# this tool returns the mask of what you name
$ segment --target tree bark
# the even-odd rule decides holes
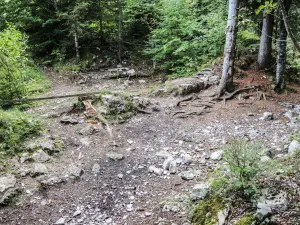
[[[259,68],[263,70],[265,69],[269,69],[271,67],[272,47],[272,38],[274,22],[274,15],[265,13],[263,21],[262,33],[261,35],[259,52],[258,56],[258,60]]]
[[[75,48],[76,54],[76,59],[78,63],[80,60],[79,45],[78,39],[78,35],[77,30],[75,30],[74,35]]]
[[[277,63],[276,72],[276,82],[275,89],[276,91],[280,91],[284,89],[285,85],[284,79],[284,75],[286,63],[286,56],[287,42],[287,38],[288,34],[285,25],[283,18],[280,22],[280,31],[278,45]],[[291,0],[281,0],[286,13],[287,14],[290,8],[291,2]]]
[[[296,40],[296,39],[291,30],[290,31],[290,26],[289,26],[287,18],[288,17],[287,15],[287,11],[289,10],[286,10],[282,1],[280,1],[280,6],[283,18],[283,21],[287,32],[289,37],[290,37],[294,45],[298,52],[300,52],[300,46]],[[291,4],[290,2],[289,4]]]
[[[236,43],[238,18],[239,6],[239,0],[230,0],[229,3],[228,18],[226,36],[226,40],[224,54],[224,58],[222,76],[218,89],[217,93],[218,97],[224,94],[224,92],[233,90],[233,82],[234,66],[236,51]]]
[[[100,29],[100,40],[103,45],[104,40],[103,25],[103,14],[102,16],[103,12],[102,7],[101,0],[98,0],[98,4],[99,10],[98,8],[99,12],[98,10],[99,15]]]
[[[122,19],[123,15],[122,4],[122,0],[119,0],[119,4],[118,8],[119,6],[118,13],[119,11],[118,26],[118,54],[119,61],[120,65],[122,62]]]

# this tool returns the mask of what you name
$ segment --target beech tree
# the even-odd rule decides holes
[[[273,12],[269,12],[269,9],[265,9],[261,34],[259,51],[258,56],[258,60],[259,68],[262,69],[269,69],[271,65],[272,51],[272,39],[274,23],[274,17]]]
[[[233,90],[233,82],[234,66],[236,51],[236,44],[238,19],[239,7],[239,0],[230,0],[229,3],[228,17],[226,35],[226,40],[224,54],[224,60],[223,64],[222,77],[217,91],[217,95],[220,96],[225,93],[224,92]]]

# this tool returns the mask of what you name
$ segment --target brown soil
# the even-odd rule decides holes
[[[61,217],[66,218],[67,224],[116,224],[139,225],[157,224],[161,219],[167,224],[183,224],[188,221],[188,215],[184,212],[162,212],[162,202],[176,195],[186,193],[199,181],[205,180],[217,163],[207,157],[232,137],[247,137],[252,140],[261,141],[275,154],[281,153],[286,151],[283,146],[288,142],[289,135],[295,131],[294,127],[288,126],[287,119],[282,116],[284,108],[277,103],[281,101],[296,103],[300,103],[299,94],[289,92],[288,94],[274,95],[266,101],[240,100],[231,100],[226,103],[220,102],[216,104],[203,115],[180,118],[172,117],[174,112],[183,110],[187,112],[200,110],[189,102],[180,108],[174,106],[179,99],[172,97],[161,97],[151,98],[151,102],[158,102],[161,107],[161,112],[154,112],[150,115],[139,114],[125,123],[112,125],[114,140],[118,146],[112,146],[109,136],[105,131],[86,137],[79,135],[78,131],[87,125],[87,121],[76,125],[63,125],[59,122],[60,118],[48,118],[44,120],[49,132],[65,141],[65,150],[48,165],[51,174],[64,174],[70,164],[76,164],[84,169],[84,173],[79,180],[68,182],[59,186],[40,190],[22,200],[18,206],[5,207],[0,210],[0,224],[11,224],[32,225],[53,224]],[[132,86],[124,87],[118,80],[109,80],[90,86],[77,86],[63,79],[54,78],[52,90],[45,95],[69,93],[80,91],[93,91],[103,89],[117,90],[135,93],[144,93],[155,85],[150,80],[145,84],[141,84],[135,79]],[[157,157],[155,153],[164,150],[179,156],[182,151],[194,156],[191,165],[181,165],[178,171],[194,170],[197,175],[195,179],[188,181],[184,181],[177,175],[167,175],[157,176],[148,172],[148,167],[152,165],[161,167],[163,159]],[[58,106],[70,101],[70,99],[50,100],[32,111],[42,116],[52,111],[56,111]],[[269,83],[267,78],[262,78],[262,73],[253,73],[238,83],[260,85],[269,91]],[[126,157],[120,161],[111,161],[106,157],[106,153],[111,151],[121,153]],[[259,119],[265,111],[274,113],[275,121],[263,121]],[[93,176],[91,169],[96,162],[101,165],[101,173],[97,176]],[[81,138],[86,138],[90,144],[84,145],[79,142]],[[80,215],[73,217],[74,212],[78,209],[82,211]],[[203,95],[212,93],[214,89],[204,91]],[[27,183],[28,177],[19,182]],[[118,178],[118,174],[123,174],[123,179]],[[132,203],[132,211],[127,209]],[[113,223],[104,223],[110,221],[110,217]],[[292,86],[298,90],[299,86]]]

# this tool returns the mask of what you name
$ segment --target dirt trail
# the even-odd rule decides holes
[[[67,171],[70,165],[74,164],[83,169],[84,173],[79,179],[45,189],[40,189],[32,194],[27,192],[28,196],[24,198],[18,206],[4,208],[0,210],[0,224],[20,224],[24,225],[43,224],[53,224],[60,219],[64,218],[65,224],[125,224],[130,225],[147,224],[189,224],[187,212],[179,210],[162,210],[164,201],[189,192],[196,183],[206,179],[209,172],[215,167],[218,162],[212,160],[208,157],[230,138],[234,136],[263,141],[270,150],[277,154],[285,151],[284,146],[287,142],[290,134],[295,130],[282,115],[284,109],[275,101],[254,101],[250,104],[240,105],[238,100],[229,101],[225,106],[221,101],[212,108],[209,113],[198,116],[193,116],[182,119],[172,117],[173,113],[181,109],[174,106],[179,99],[173,97],[157,97],[150,100],[159,103],[161,110],[150,115],[139,114],[125,123],[112,125],[113,135],[117,146],[112,146],[108,135],[104,130],[92,135],[81,135],[77,132],[88,125],[84,122],[74,125],[64,125],[60,123],[60,118],[46,118],[45,115],[58,111],[60,107],[76,99],[50,100],[33,110],[42,117],[51,134],[65,141],[65,150],[47,164],[50,174],[62,175]],[[103,89],[117,90],[138,93],[150,89],[153,85],[150,81],[142,82],[135,79],[130,87],[117,80],[107,80],[95,85],[89,86],[74,85],[62,80],[56,80],[52,88],[48,94],[56,94],[71,93],[79,91],[93,91]],[[155,154],[162,151],[167,152],[178,158],[185,154],[192,156],[191,162],[178,165],[178,171],[174,176],[167,173],[160,176],[148,172],[148,168],[153,165],[161,168],[164,160]],[[195,177],[188,181],[182,179],[179,175],[181,171],[192,171]],[[261,115],[267,111],[274,113],[275,120],[271,121],[260,120]],[[120,153],[125,157],[121,160],[110,160],[106,154],[111,152]],[[95,164],[100,165],[100,171],[96,174],[92,170]],[[25,184],[31,181],[28,177],[21,181]],[[188,106],[183,109],[186,111],[191,110]]]

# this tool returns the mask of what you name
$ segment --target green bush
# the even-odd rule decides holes
[[[239,197],[250,198],[257,193],[259,182],[258,180],[263,176],[268,177],[272,177],[277,170],[273,168],[281,167],[279,163],[271,159],[267,161],[261,161],[262,156],[264,156],[266,152],[262,144],[258,143],[253,143],[237,139],[239,140],[232,140],[230,144],[224,147],[224,154],[223,159],[225,163],[221,168],[217,169],[212,173],[210,174],[210,178],[212,189],[213,194],[227,198],[233,196]]]
[[[35,67],[34,63],[30,60],[27,53],[28,49],[27,44],[26,45],[27,40],[25,36],[20,32],[13,27],[9,25],[8,28],[0,32],[0,100],[9,100],[22,98],[32,94],[42,92],[50,86],[43,73],[39,69]],[[0,102],[0,107],[13,105]]]
[[[41,122],[30,115],[21,112],[16,110],[6,111],[0,110],[0,159],[7,155],[13,155],[21,151],[21,144],[28,138],[38,134],[41,132],[42,128]]]
[[[209,3],[199,6],[198,4],[188,0],[162,0],[160,8],[160,21],[157,28],[152,31],[150,36],[149,47],[145,52],[153,57],[153,58],[157,63],[157,68],[179,76],[190,75],[201,67],[202,64],[217,56],[223,51],[225,38],[224,32],[226,25],[226,15],[223,1],[218,0],[213,3]]]
[[[16,98],[20,98],[26,95],[26,89],[23,75],[22,71],[26,68],[26,65],[28,61],[26,51],[27,51],[26,40],[22,34],[17,30],[10,26],[0,33],[0,87],[0,100],[10,100]]]

